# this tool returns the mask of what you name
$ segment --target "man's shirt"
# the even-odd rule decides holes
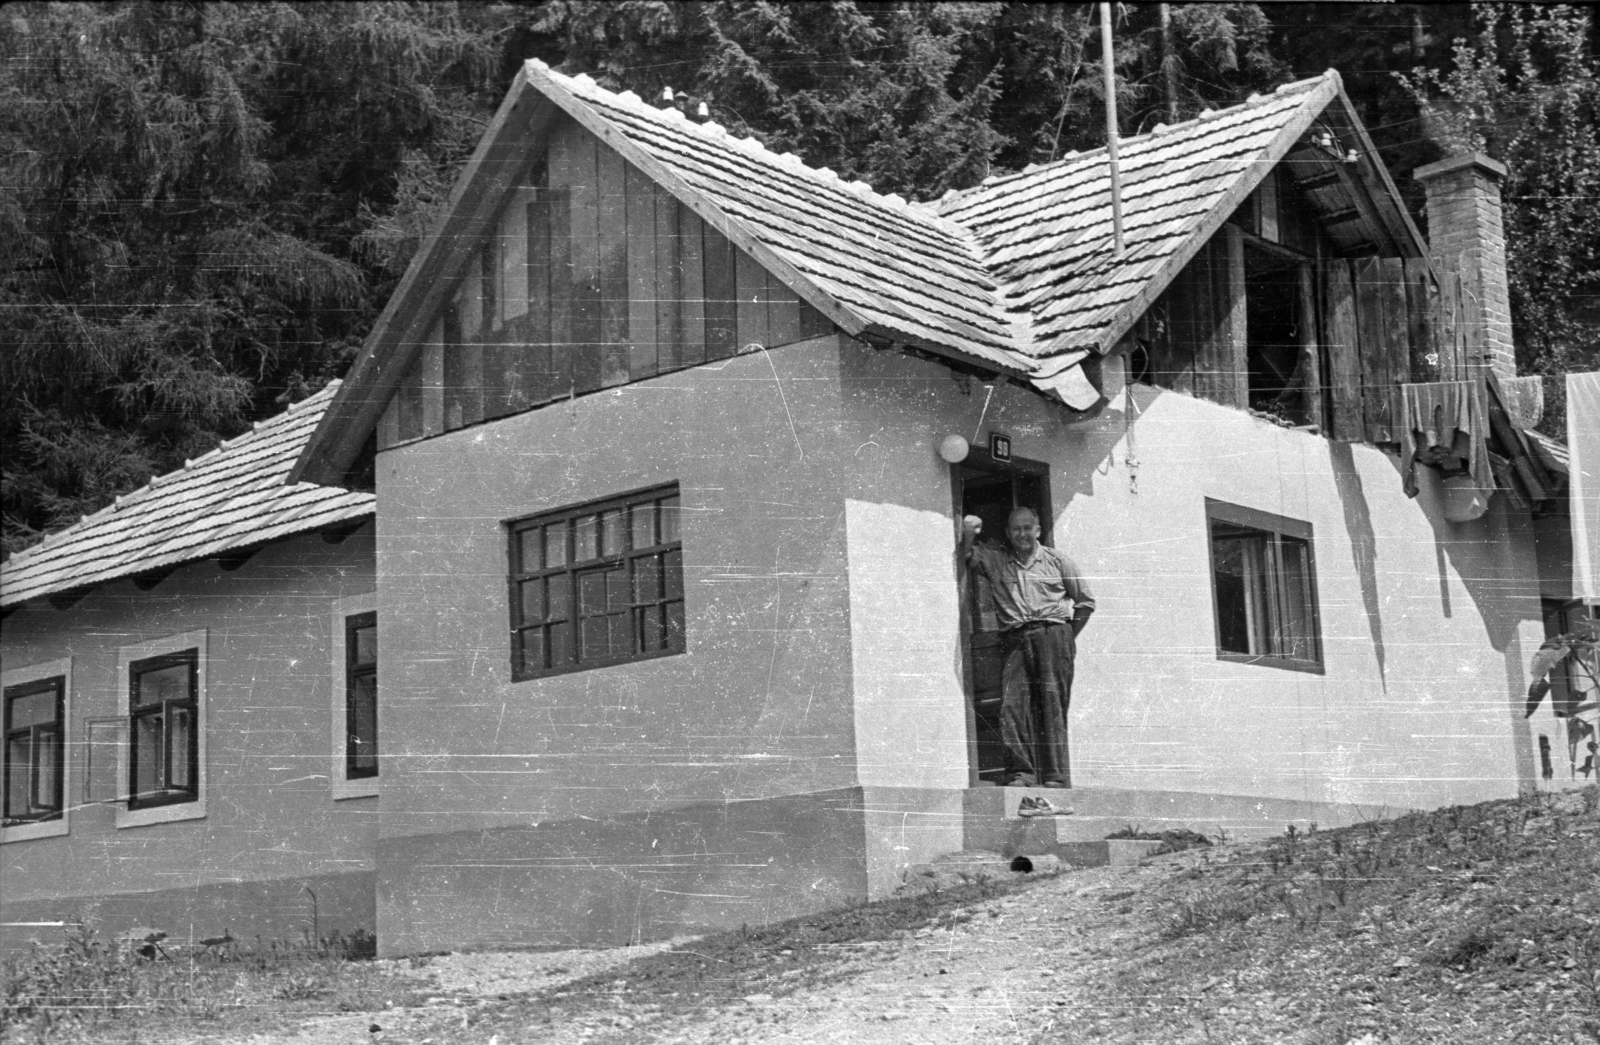
[[[1095,609],[1095,601],[1074,563],[1066,556],[1042,544],[1037,547],[1030,563],[1020,563],[1008,545],[1000,548],[973,546],[968,557],[969,567],[989,579],[1000,628],[1006,630],[1034,621],[1070,622],[1079,611],[1086,616]]]

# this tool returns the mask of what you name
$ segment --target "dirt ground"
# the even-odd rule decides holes
[[[1306,1045],[1475,1045],[1600,1043],[1600,788],[1556,797],[1506,800],[1253,843],[1231,843],[1150,858],[1144,865],[1003,878],[827,912],[763,928],[612,950],[462,954],[316,965],[307,977],[289,967],[250,977],[243,962],[210,967],[215,1003],[136,1006],[89,1028],[63,1025],[38,1041],[204,1042],[208,1045],[565,1045],[780,1045],[1019,1045],[1260,1043]],[[174,983],[181,963],[152,963],[144,971]],[[0,1041],[36,1040],[17,1026]]]
[[[612,1003],[569,1013],[561,1011],[561,987],[675,946],[693,950],[690,940],[603,951],[465,954],[382,963],[425,984],[426,1002],[417,1007],[312,1018],[292,1032],[220,1039],[227,1045],[344,1045],[356,1041],[418,1044],[474,1041],[499,1045],[588,1041],[683,1043],[815,1043],[819,1045],[957,1045],[1028,1041],[1062,1023],[1092,1024],[1099,1013],[1084,991],[1153,930],[1133,915],[1132,898],[1142,890],[1211,857],[1193,852],[1157,858],[1137,870],[1085,869],[1038,880],[1032,888],[946,911],[932,923],[895,939],[844,944],[828,949],[826,982],[784,995],[759,991],[690,1013],[618,992]],[[506,1009],[536,1009],[521,1026],[506,1026]],[[518,1004],[536,992],[548,999],[548,1007]],[[781,985],[786,970],[777,968],[772,979]],[[795,977],[816,970],[796,967]]]

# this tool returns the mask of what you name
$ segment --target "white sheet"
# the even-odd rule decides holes
[[[1568,446],[1569,450],[1571,519],[1573,551],[1573,595],[1592,605],[1600,602],[1600,372],[1566,374]]]

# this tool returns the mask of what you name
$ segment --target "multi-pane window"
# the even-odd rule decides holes
[[[64,677],[58,676],[4,688],[4,824],[8,826],[58,819],[62,816],[63,794]]]
[[[678,488],[673,485],[521,519],[511,525],[512,594],[511,603],[513,678],[522,679],[680,652],[684,650],[684,612]]]
[[[129,667],[130,739],[128,809],[135,809],[197,800],[199,795],[198,649],[190,649],[132,662]]]
[[[1319,641],[1311,526],[1301,522],[1207,499],[1207,507],[1218,653],[1220,658],[1320,671],[1322,659]]]
[[[346,779],[372,778],[378,776],[377,645],[376,614],[368,612],[346,618],[345,632],[346,654],[345,660],[346,676]]]

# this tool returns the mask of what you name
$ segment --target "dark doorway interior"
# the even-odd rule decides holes
[[[1003,659],[1001,634],[987,583],[968,574],[963,593],[963,629],[966,643],[969,696],[974,710],[972,752],[976,779],[999,784],[1005,771],[999,724]],[[1007,520],[1014,507],[1031,507],[1041,518],[1041,543],[1051,544],[1051,512],[1047,464],[1017,459],[999,464],[975,447],[968,459],[955,467],[956,502],[961,515],[977,515],[983,522],[979,543],[997,547],[1004,546]]]
[[[1290,259],[1259,249],[1246,249],[1246,332],[1248,347],[1248,396],[1250,409],[1271,414],[1298,426],[1309,420],[1309,405],[1306,400],[1306,375],[1302,372],[1303,356],[1300,347],[1300,325],[1306,318],[1299,315],[1299,265]]]

